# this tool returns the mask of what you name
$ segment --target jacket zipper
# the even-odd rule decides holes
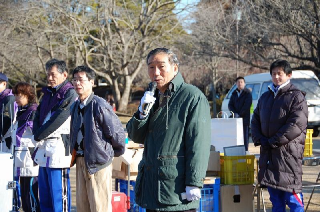
[[[159,160],[167,158],[168,159],[177,158],[181,157],[180,158],[185,156],[168,155],[164,156],[165,155],[159,155],[157,159]]]

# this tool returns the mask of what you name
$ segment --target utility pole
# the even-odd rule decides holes
[[[238,77],[239,73],[238,75],[239,70],[238,66],[239,54],[239,22],[241,19],[242,12],[239,8],[238,5],[238,1],[236,1],[236,8],[234,13],[234,17],[236,21],[236,55],[237,53],[236,58],[236,77]]]

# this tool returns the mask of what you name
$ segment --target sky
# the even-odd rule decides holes
[[[189,34],[190,33],[192,32],[186,29],[187,27],[188,29],[187,25],[189,25],[194,20],[189,19],[188,16],[189,12],[193,9],[190,8],[178,14],[178,18],[183,22],[182,24]],[[179,12],[179,10],[184,8],[189,4],[193,5],[197,4],[200,0],[181,0],[179,4],[177,4],[177,10],[175,11]]]

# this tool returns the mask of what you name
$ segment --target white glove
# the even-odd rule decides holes
[[[201,191],[198,187],[186,186],[186,197],[188,201],[190,201],[199,200],[201,197]]]
[[[148,109],[148,110],[146,111],[148,115],[149,111],[155,102],[156,98],[152,95],[154,95],[154,93],[150,91],[146,91],[140,102],[139,110],[142,114],[144,109],[144,108],[146,104],[149,104]]]

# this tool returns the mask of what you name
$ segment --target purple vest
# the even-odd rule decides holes
[[[66,83],[54,93],[50,90],[50,87],[44,87],[42,90],[44,94],[43,97],[42,101],[40,105],[40,109],[39,120],[41,125],[42,125],[46,117],[51,110],[56,106],[60,106],[63,101],[64,101],[64,97],[68,90],[74,87],[72,85],[70,82],[68,82]],[[53,110],[51,115],[53,115]]]
[[[33,120],[30,120],[30,116],[32,115],[32,112],[36,110],[38,105],[37,104],[33,104],[29,106],[22,114],[17,117],[17,120],[19,124],[20,125],[20,122],[24,122],[18,127],[16,134],[16,143],[19,148],[20,144],[20,141],[23,134],[26,128],[27,127],[29,126],[32,130],[33,126]]]

